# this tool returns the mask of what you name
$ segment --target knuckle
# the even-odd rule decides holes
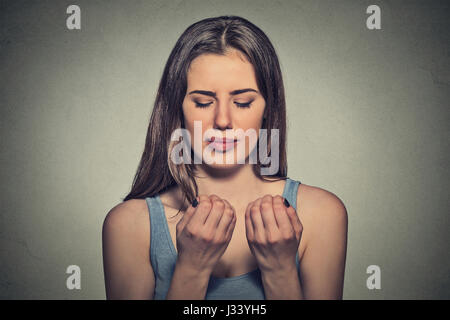
[[[277,202],[282,202],[283,201],[283,197],[279,195],[277,195],[273,197],[273,200]]]
[[[196,228],[192,227],[193,226],[190,225],[186,226],[185,230],[188,236],[191,237],[195,237],[197,232]]]
[[[213,206],[217,207],[217,208],[221,209],[225,208],[225,205],[223,201],[221,200],[214,200],[213,202]]]
[[[262,202],[261,207],[264,211],[265,210],[272,209],[272,204],[268,202]]]
[[[271,245],[275,244],[279,242],[278,237],[277,237],[274,235],[270,233],[269,233],[267,237],[267,243]]]
[[[234,212],[235,212],[235,208],[227,203],[225,203],[225,208],[229,209]]]
[[[226,208],[224,211],[224,215],[225,215],[230,218],[233,218],[234,216],[234,211],[230,208]]]
[[[258,246],[263,246],[261,247],[267,246],[268,243],[267,240],[263,239],[256,239],[256,241],[255,241]]]
[[[295,235],[294,232],[287,232],[283,234],[283,240],[288,241],[293,239],[294,237],[295,239]]]
[[[284,211],[284,207],[283,209],[284,204],[280,203],[274,203],[273,205],[273,209],[278,212],[280,212]]]
[[[227,238],[226,240],[225,236],[217,236],[219,237],[215,237],[212,241],[212,243],[216,245],[220,245],[226,243]]]
[[[208,232],[204,234],[201,237],[201,239],[203,242],[210,243],[212,242],[214,238],[214,234],[212,232]]]
[[[198,207],[208,211],[210,210],[212,206],[210,202],[211,201],[207,201],[203,200],[205,201],[200,201],[199,205],[198,206]]]
[[[250,214],[253,216],[254,216],[260,213],[260,210],[258,206],[252,206],[250,210]]]
[[[216,200],[220,200],[220,197],[215,194],[211,194],[210,196],[209,194],[209,199],[212,201]]]

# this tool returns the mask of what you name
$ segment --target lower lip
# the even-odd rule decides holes
[[[238,141],[224,142],[219,142],[213,141],[208,144],[214,149],[218,151],[226,151],[234,147],[234,146],[237,142]]]

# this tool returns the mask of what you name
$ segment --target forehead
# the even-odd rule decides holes
[[[222,88],[226,90],[233,90],[237,88],[244,88],[251,87],[257,89],[256,79],[253,65],[247,60],[243,54],[234,50],[225,55],[209,54],[203,54],[193,60],[188,71],[187,77],[188,87],[192,89],[214,89],[220,91]]]

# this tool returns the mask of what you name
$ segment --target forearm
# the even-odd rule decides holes
[[[262,280],[267,301],[268,300],[303,300],[304,298],[296,266],[285,270],[281,270],[274,272],[270,272],[262,273]]]
[[[179,264],[177,262],[173,275],[166,299],[169,300],[204,300],[209,282],[210,275],[207,271],[202,272],[198,272],[198,271]]]

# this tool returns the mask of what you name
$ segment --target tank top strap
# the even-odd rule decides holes
[[[156,299],[164,299],[165,297],[175,265],[177,259],[175,249],[173,246],[168,227],[163,206],[158,195],[151,197],[147,197],[146,200],[148,206],[150,218],[150,258],[155,277],[159,280],[158,284],[155,288],[155,295]]]
[[[283,193],[283,197],[287,199],[291,206],[296,210],[297,210],[297,198],[298,188],[301,183],[300,181],[292,180],[294,179],[287,178]]]
[[[296,211],[297,209],[297,196],[298,188],[301,182],[288,178],[287,177],[285,184],[284,190],[282,195],[290,204]],[[300,269],[299,256],[298,252],[297,250],[296,257],[296,262],[298,273]]]
[[[145,198],[149,210],[151,235],[150,252],[150,258],[155,277],[155,283],[154,300],[165,300],[168,292],[175,267],[177,256],[170,234],[163,205],[158,195]],[[214,291],[214,287],[211,284],[211,278],[207,293],[205,298],[212,299],[229,295],[231,297],[237,297],[239,292],[249,296],[257,297],[257,299],[264,299],[264,293],[263,286],[260,279],[256,275],[260,274],[256,272],[228,281],[223,281],[232,287],[227,287],[223,284]],[[293,208],[297,211],[297,192],[300,182],[287,178],[282,196],[287,199]],[[296,259],[298,272],[300,272],[299,257],[297,250]],[[250,276],[254,276],[259,279],[254,279]],[[216,296],[212,295],[216,291]]]
[[[168,236],[170,236],[164,212],[162,205],[158,199],[158,195],[153,197],[147,197],[146,200],[148,205],[150,217],[151,239],[151,248],[157,248],[162,245],[164,245],[164,252],[169,246],[170,242],[168,242]]]

